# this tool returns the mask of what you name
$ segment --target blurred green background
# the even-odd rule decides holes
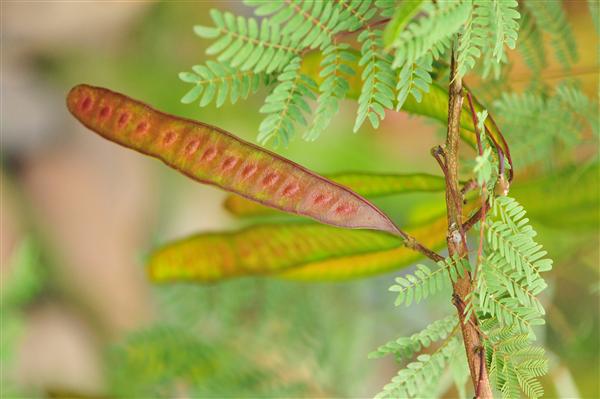
[[[188,88],[176,75],[203,60],[206,43],[193,36],[192,25],[208,22],[208,9],[218,7],[249,15],[251,11],[238,1],[83,2],[2,2],[2,191],[1,195],[2,329],[2,397],[371,397],[398,371],[393,359],[367,360],[367,354],[381,343],[400,335],[410,334],[453,311],[447,296],[407,309],[395,309],[388,288],[397,273],[343,283],[303,283],[247,278],[211,285],[176,284],[154,287],[146,278],[143,263],[149,249],[168,240],[200,231],[236,229],[242,225],[222,208],[225,193],[189,180],[160,163],[101,139],[78,124],[65,110],[65,94],[77,82],[105,86],[142,100],[162,110],[219,126],[253,142],[261,117],[258,113],[264,92],[234,106],[200,108],[178,102]],[[541,240],[557,263],[548,278],[551,288],[542,300],[548,312],[547,325],[539,336],[551,356],[551,372],[544,380],[547,397],[600,398],[598,204],[597,142],[578,146],[567,164],[517,171],[515,190],[519,188]],[[377,132],[364,128],[357,134],[351,134],[355,105],[349,101],[330,129],[316,142],[308,143],[298,139],[277,152],[318,172],[371,171],[395,173],[438,172],[428,149],[441,142],[440,125],[424,119],[391,112]],[[571,74],[592,99],[598,96],[598,40],[585,2],[569,2],[567,9],[581,55]],[[444,206],[440,194],[413,194],[378,201],[400,224]],[[509,77],[517,91],[526,89],[530,75],[517,55]],[[551,86],[565,77],[553,59],[541,78]],[[528,195],[528,179],[545,178],[545,189]],[[560,176],[565,167],[578,171],[569,186]],[[569,200],[579,194],[587,199],[572,210]],[[439,382],[448,386],[447,397],[454,397],[448,377]]]

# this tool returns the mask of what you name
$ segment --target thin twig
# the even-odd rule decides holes
[[[478,187],[477,182],[473,179],[469,179],[463,186],[460,191],[463,196],[463,198],[466,194],[475,189]]]
[[[505,138],[502,133],[495,121],[492,115],[489,112],[487,119],[488,119],[501,142],[502,146],[497,141],[492,132],[488,126],[484,126],[486,133],[487,137],[491,140],[498,153],[499,158],[505,156],[510,166],[510,170],[508,182],[511,183],[514,175],[514,168],[511,155],[510,153],[510,149]],[[472,98],[473,103],[483,108],[481,104],[474,95]],[[464,88],[468,93],[472,93],[472,92],[467,85],[463,83]],[[504,173],[504,164],[505,163],[501,162],[502,173],[500,173],[501,177]]]
[[[397,235],[401,237],[404,241],[405,246],[422,254],[437,263],[444,260],[445,258],[422,244],[414,237],[406,232],[396,227],[398,231]]]
[[[487,199],[488,196],[486,182],[484,181],[481,185],[481,209],[479,242],[476,263],[473,274],[473,281],[477,282],[477,274],[483,260],[484,229],[486,217]],[[473,103],[472,97],[470,92],[468,92],[467,97],[473,121],[479,155],[482,156],[484,152],[483,148],[483,144],[481,141],[481,133],[479,130],[479,121]]]

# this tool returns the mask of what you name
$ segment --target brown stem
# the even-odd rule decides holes
[[[459,185],[458,169],[459,165],[459,143],[460,139],[459,130],[463,99],[462,94],[462,80],[457,75],[457,69],[455,53],[453,51],[451,63],[448,114],[448,125],[445,149],[446,198],[448,229],[447,242],[450,256],[457,256],[461,258],[466,258],[468,254],[462,220],[462,200]],[[474,389],[479,398],[493,398],[485,364],[482,364],[482,359],[479,355],[482,345],[481,338],[476,327],[477,323],[474,315],[470,316],[472,320],[465,320],[464,308],[462,304],[466,303],[468,295],[472,292],[473,288],[470,274],[465,271],[464,276],[457,279],[453,286],[453,295],[459,318],[471,377]]]
[[[478,186],[476,181],[472,179],[470,179],[465,183],[461,189],[461,193],[463,196],[463,197],[471,191],[477,188]]]

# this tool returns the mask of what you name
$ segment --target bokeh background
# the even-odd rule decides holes
[[[236,229],[244,224],[223,210],[224,192],[191,181],[159,162],[110,143],[83,128],[66,112],[65,95],[73,85],[84,82],[121,91],[163,110],[225,128],[250,141],[255,138],[260,118],[258,112],[264,91],[235,106],[201,108],[178,102],[188,88],[176,75],[203,61],[205,44],[191,32],[193,24],[208,23],[208,9],[218,7],[251,14],[239,1],[136,1],[6,1],[2,3],[2,70],[1,85],[2,181],[0,230],[2,287],[1,394],[5,397],[209,397],[372,397],[398,370],[392,359],[367,360],[367,354],[385,341],[417,331],[434,319],[454,311],[446,297],[407,309],[395,309],[388,288],[397,273],[342,283],[301,283],[247,278],[211,285],[174,284],[155,287],[147,280],[143,264],[149,250],[160,243],[200,231]],[[552,287],[544,298],[548,323],[540,337],[551,356],[551,373],[543,379],[548,397],[599,398],[599,267],[597,142],[593,140],[577,149],[571,163],[596,177],[582,188],[587,200],[582,219],[568,218],[569,206],[532,222],[556,263],[548,278]],[[377,132],[364,128],[357,134],[351,134],[355,105],[349,101],[333,125],[316,143],[297,140],[277,152],[318,172],[366,171],[438,173],[428,149],[441,141],[440,127],[432,121],[391,112]],[[590,98],[598,97],[598,39],[585,1],[572,1],[565,5],[579,48],[579,60],[567,76],[552,57],[541,78],[551,86],[566,77],[576,77]],[[443,203],[439,195],[416,193],[379,202],[400,223]],[[535,175],[549,179],[544,197],[565,196],[558,166],[518,171],[515,187]],[[514,66],[508,77],[516,91],[526,90],[531,76],[518,56],[510,53]],[[446,376],[439,384],[448,386],[447,398],[455,395]]]

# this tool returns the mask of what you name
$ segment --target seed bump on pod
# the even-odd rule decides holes
[[[263,186],[268,187],[270,187],[274,185],[279,179],[279,175],[276,173],[269,173],[263,178],[262,182]]]
[[[233,157],[228,157],[223,161],[222,168],[223,171],[229,171],[235,167],[238,161],[237,158]]]
[[[130,114],[127,112],[122,112],[118,120],[118,126],[119,128],[123,128],[126,125],[130,118]]]
[[[242,176],[244,179],[249,178],[257,172],[258,167],[255,165],[252,164],[250,165],[245,166],[242,172]]]
[[[206,149],[201,158],[201,161],[205,162],[209,162],[213,160],[216,156],[217,154],[217,150],[213,147],[209,147],[211,148]]]
[[[191,156],[196,153],[200,146],[200,140],[196,139],[193,139],[186,145],[185,150],[186,154],[189,156]]]
[[[165,132],[163,138],[163,145],[167,147],[173,144],[177,139],[177,133],[171,130],[168,130],[170,131]]]
[[[284,189],[282,194],[287,197],[290,197],[296,194],[300,189],[299,185],[296,183],[290,183],[292,184],[288,184]]]
[[[109,117],[111,113],[111,107],[109,106],[103,106],[100,111],[99,113],[99,117],[102,119],[105,119]]]

